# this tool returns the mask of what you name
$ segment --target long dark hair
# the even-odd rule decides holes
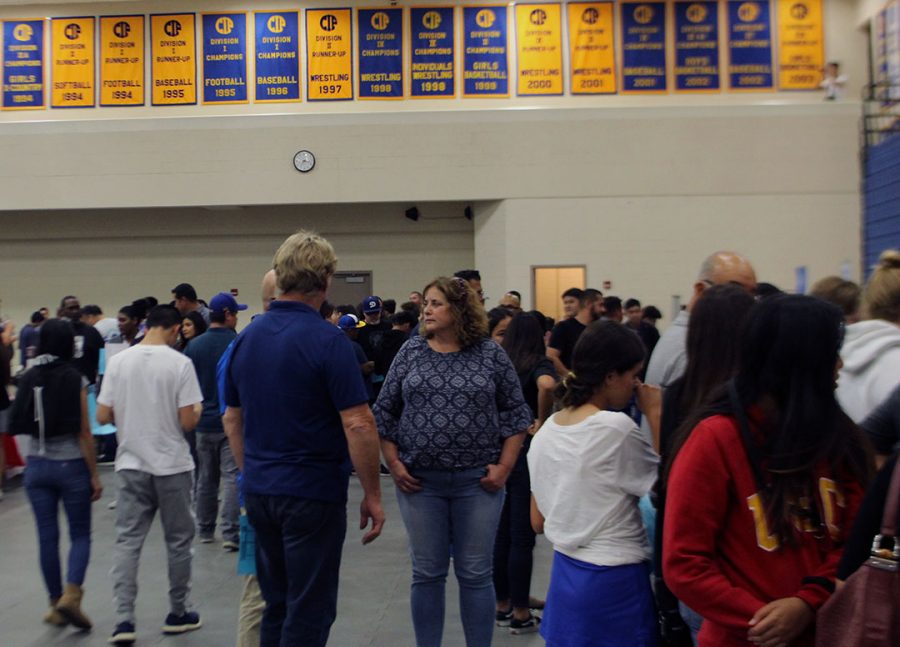
[[[759,450],[767,486],[762,493],[768,527],[786,544],[794,539],[793,514],[796,510],[796,502],[806,497],[815,503],[814,471],[818,465],[827,464],[835,477],[850,477],[865,486],[870,478],[872,465],[867,440],[840,407],[834,395],[835,372],[844,333],[842,312],[834,306],[814,298],[795,295],[776,295],[759,303],[750,313],[740,351],[740,368],[733,381],[743,410],[768,401],[776,413],[766,421],[766,439]],[[693,415],[679,428],[666,468],[666,477],[693,428],[704,418],[715,415],[734,415],[725,386],[715,392],[709,405]]]
[[[512,317],[516,314],[510,309],[503,306],[499,306],[493,308],[487,312],[488,324],[488,335],[493,334],[494,329],[503,321]]]
[[[706,289],[691,311],[686,342],[687,365],[682,380],[681,396],[678,405],[680,414],[685,417],[702,406],[715,388],[730,379],[738,368],[740,338],[745,320],[756,301],[742,287],[730,284],[712,286]]]
[[[517,373],[522,374],[527,373],[545,356],[546,350],[544,344],[544,330],[536,318],[526,313],[519,313],[514,316],[510,322],[501,346],[505,349],[511,360]]]
[[[638,335],[622,324],[611,321],[598,321],[589,325],[579,338],[573,350],[571,361],[572,369],[556,388],[555,395],[563,407],[578,407],[588,402],[593,396],[597,388],[602,386],[610,373],[624,373],[643,361],[645,357],[645,348]]]

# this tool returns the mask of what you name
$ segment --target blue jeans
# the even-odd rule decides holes
[[[435,471],[415,471],[413,475],[422,480],[423,491],[409,494],[397,490],[400,512],[408,533],[413,572],[411,594],[412,617],[418,647],[438,647],[442,641],[445,607],[445,586],[452,546],[454,569],[459,584],[461,616],[466,643],[470,647],[483,647],[491,644],[495,618],[495,595],[492,577],[492,563],[494,542],[504,499],[504,492],[489,493],[481,487],[480,480],[485,474],[483,467],[457,472]]]
[[[58,520],[59,502],[62,501],[69,527],[70,545],[66,582],[81,586],[84,581],[90,553],[91,535],[91,499],[92,491],[89,471],[84,459],[66,460],[62,461],[28,456],[24,481],[27,493],[31,502],[37,527],[41,570],[51,599],[59,598],[62,594],[61,567],[59,553],[59,540],[60,536]]]
[[[343,543],[346,532],[346,504],[289,497],[246,494],[245,499],[248,518],[256,533],[256,563],[259,586],[266,603],[260,631],[260,647],[324,647],[336,615],[339,572]]]
[[[698,635],[703,623],[704,618],[683,603],[679,601],[679,611],[682,618],[688,626],[690,630],[693,643],[697,646],[698,640]]]

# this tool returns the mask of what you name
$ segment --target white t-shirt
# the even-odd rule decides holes
[[[119,445],[115,463],[115,470],[139,470],[158,476],[165,476],[194,470],[194,462],[178,418],[178,409],[202,402],[202,394],[193,364],[189,358],[165,345],[138,344],[112,357],[109,361],[97,402],[113,409]]]
[[[659,457],[635,423],[624,413],[601,411],[574,425],[560,425],[556,423],[557,414],[549,418],[532,440],[528,456],[532,491],[539,509],[545,518],[544,533],[556,550],[572,558],[595,565],[610,566],[639,563],[650,558],[649,545],[637,501],[650,490],[656,480]]]

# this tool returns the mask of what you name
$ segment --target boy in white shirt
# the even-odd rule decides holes
[[[146,321],[147,333],[139,344],[112,357],[108,363],[98,401],[97,420],[102,424],[116,423],[119,444],[115,464],[118,488],[115,555],[111,573],[116,604],[117,624],[110,641],[114,644],[132,644],[136,638],[134,608],[137,591],[137,572],[141,548],[158,509],[167,546],[170,587],[170,610],[163,627],[164,633],[176,634],[200,628],[201,622],[198,613],[189,610],[192,546],[196,523],[190,506],[194,465],[184,433],[193,430],[199,421],[202,394],[192,361],[171,348],[177,339],[182,317],[173,306],[157,306],[150,311]]]

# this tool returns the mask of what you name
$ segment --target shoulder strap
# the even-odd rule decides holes
[[[898,506],[900,506],[900,457],[895,462],[893,473],[890,484],[882,519],[881,534],[884,537],[896,537],[897,531],[897,518]]]

